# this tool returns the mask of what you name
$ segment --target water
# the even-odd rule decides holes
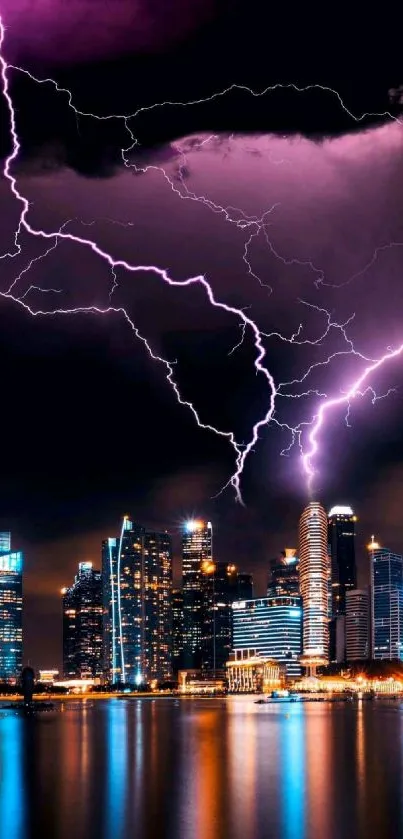
[[[205,700],[145,699],[63,703],[61,712],[35,720],[23,719],[10,712],[0,713],[0,839],[48,839],[245,839],[397,839],[403,835],[403,705],[386,702],[332,705],[255,705],[251,697]]]

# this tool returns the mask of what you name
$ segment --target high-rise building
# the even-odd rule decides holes
[[[301,675],[300,659],[302,650],[302,605],[300,597],[283,596],[270,598],[260,598],[247,601],[238,601],[233,603],[233,648],[237,650],[255,650],[259,655],[276,661],[285,665],[288,677],[293,678]]]
[[[10,534],[1,533],[1,545],[7,550],[0,550],[0,681],[13,681],[19,678],[22,668],[22,615],[23,599],[22,590],[23,554],[19,551],[11,551]]]
[[[328,590],[329,568],[327,533],[327,516],[322,506],[317,502],[310,502],[301,515],[299,525],[299,552],[300,562],[299,566],[300,588],[303,605],[303,655],[302,662],[309,670],[313,670],[318,665],[328,662],[329,648],[328,603]]]
[[[299,596],[299,561],[296,549],[285,549],[278,558],[272,559],[269,563],[269,577],[267,589],[267,597],[286,596]]]
[[[0,553],[6,553],[11,551],[11,533],[8,531],[3,531],[1,532],[0,533]]]
[[[182,668],[183,656],[183,594],[182,589],[172,589],[172,640],[173,668],[175,674]]]
[[[356,588],[357,577],[355,553],[355,523],[357,519],[350,506],[333,506],[328,515],[328,541],[331,564],[332,598],[332,617],[346,614],[346,591]]]
[[[78,568],[78,572],[71,587],[62,589],[63,599],[63,671],[65,679],[83,679],[101,677],[103,673],[103,616],[102,593],[102,572],[94,570],[91,562],[80,562]]]
[[[235,566],[220,562],[205,561],[202,565],[203,613],[201,652],[201,668],[208,671],[224,670],[227,661],[232,647],[232,605],[238,596],[238,574]]]
[[[144,528],[135,524],[125,515],[122,525],[120,535],[104,541],[102,547],[104,624],[104,655],[106,676],[113,683],[139,684],[154,679],[162,680],[170,677],[172,670],[172,542],[169,534],[149,532]]]
[[[204,615],[203,564],[213,563],[212,530],[211,522],[192,520],[185,524],[182,537],[183,606],[184,615],[183,632],[183,665],[185,669],[198,669],[201,665],[201,645]]]
[[[391,660],[396,659],[403,660],[403,556],[396,554],[385,548],[382,548],[372,539],[369,549],[371,565],[372,633],[372,657],[377,660]]]
[[[253,599],[253,577],[251,574],[243,573],[239,573],[238,577],[237,600],[248,600]]]
[[[345,627],[346,649],[346,657],[347,661],[364,660],[369,658],[369,641],[370,635],[369,630],[370,626],[369,615],[369,593],[368,589],[351,589],[346,592],[346,606]]]

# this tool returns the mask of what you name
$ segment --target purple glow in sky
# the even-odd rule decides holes
[[[147,51],[164,47],[173,42],[179,41],[208,19],[215,5],[214,0],[194,0],[190,3],[184,3],[180,0],[1,0],[1,11],[3,20],[9,32],[9,40],[6,48],[8,58],[13,61],[39,60],[43,62],[60,63],[104,59],[132,51]]]
[[[67,294],[65,288],[52,291],[45,283],[33,281],[26,267],[43,270],[42,261],[31,254],[32,240],[23,252],[29,260],[2,293],[33,314],[71,314],[77,311],[120,312],[155,359],[164,365],[178,401],[190,408],[201,426],[229,439],[236,453],[236,469],[230,481],[241,501],[240,481],[248,455],[255,449],[263,428],[272,424],[289,439],[281,453],[291,454],[294,444],[298,447],[311,491],[319,438],[328,412],[355,399],[362,384],[374,387],[370,374],[403,351],[403,344],[390,351],[391,328],[385,344],[385,318],[382,325],[381,361],[375,335],[367,342],[364,306],[349,289],[388,253],[401,247],[400,221],[387,217],[385,234],[378,210],[381,183],[367,183],[368,168],[381,151],[381,167],[397,167],[397,153],[401,159],[402,127],[398,121],[376,130],[319,144],[296,138],[202,136],[184,139],[165,151],[166,163],[159,160],[140,166],[135,153],[127,158],[127,168],[110,183],[100,182],[93,189],[104,192],[87,216],[85,208],[90,196],[65,215],[75,190],[82,186],[70,172],[61,171],[41,182],[44,211],[36,198],[34,211],[29,210],[30,193],[41,181],[14,174],[19,155],[18,133],[8,82],[11,71],[3,61],[2,78],[12,129],[12,149],[3,173],[22,215],[16,218],[18,230],[49,243],[44,259],[54,255],[59,242],[101,258],[112,277],[108,299],[120,286],[120,274],[152,275],[170,287],[201,286],[211,306],[236,317],[242,333],[228,352],[232,356],[251,332],[255,350],[254,367],[268,382],[268,405],[253,418],[246,439],[240,440],[236,432],[219,429],[211,421],[201,422],[191,400],[182,398],[170,363],[152,350],[148,338],[141,333],[124,306],[105,302],[105,281],[99,291],[92,280],[91,286],[73,293],[74,303],[53,302],[53,295]],[[198,233],[202,251],[180,247],[180,269],[162,268],[160,242],[156,248],[155,234],[164,229],[167,221],[161,210],[166,201],[174,201],[176,216],[182,205],[204,215]],[[214,256],[203,251],[203,240],[207,241],[205,220],[239,243],[237,275],[231,274],[231,288],[226,288],[230,267],[219,262],[211,271],[205,264]],[[120,248],[99,241],[94,227],[103,204],[112,223],[123,219],[122,231],[131,232]],[[148,190],[146,202],[152,209],[152,232],[141,247],[150,253],[145,258],[133,257],[133,223],[138,230],[139,206],[142,226],[146,223],[139,195],[141,188]],[[358,190],[361,214],[364,190],[373,190],[373,215],[352,229],[348,226]],[[49,216],[49,195],[56,183],[63,183],[63,198],[56,213]],[[345,229],[344,252],[335,254],[334,217]],[[120,213],[105,198],[119,180]],[[378,245],[367,245],[368,222],[380,227]],[[164,191],[157,222],[150,190]],[[122,178],[130,189],[125,198],[136,207],[123,215]],[[272,361],[273,347],[282,352],[281,380]],[[247,299],[236,305],[225,300],[229,293]],[[21,238],[18,234],[11,260],[20,256]],[[357,247],[362,223],[366,232],[359,256]],[[286,366],[300,370],[287,379],[283,378]],[[289,317],[286,330],[279,315],[286,310]],[[32,293],[43,299],[37,304],[27,297]],[[292,420],[286,415],[290,404],[294,407]],[[187,260],[195,262],[195,268],[186,270]],[[134,181],[131,167],[141,175]],[[314,353],[312,358],[305,357],[307,348]],[[30,284],[21,291],[21,279]],[[238,196],[232,200],[234,182]],[[183,241],[184,226],[178,226]],[[71,183],[66,194],[65,179]]]

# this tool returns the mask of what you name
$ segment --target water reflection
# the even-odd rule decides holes
[[[305,759],[305,724],[306,720],[303,705],[293,708],[291,712],[285,716],[281,726],[281,741],[282,768],[281,775],[282,783],[281,790],[283,819],[282,832],[284,839],[305,839],[305,799],[306,791],[305,774],[306,770]]]
[[[6,714],[0,721],[0,839],[22,839],[25,835],[25,792],[22,775],[23,771],[23,726],[30,722],[16,715]]]
[[[251,697],[236,697],[223,700],[135,700],[69,704],[51,720],[27,720],[11,714],[0,717],[0,839],[47,839],[132,839],[297,839],[394,839],[402,835],[403,714],[397,704],[366,703],[341,706],[256,706]]]
[[[128,757],[127,716],[127,708],[126,704],[117,700],[111,700],[107,705],[104,719],[106,727],[106,769],[105,774],[106,788],[104,808],[104,839],[122,839],[125,835],[125,829],[127,798]],[[141,732],[141,723],[139,728]]]

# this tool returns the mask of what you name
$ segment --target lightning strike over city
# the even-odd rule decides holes
[[[0,0],[0,346],[1,362],[0,591],[0,838],[159,839],[371,839],[403,835],[401,726],[403,703],[403,324],[403,89],[401,43],[403,16],[398,8],[330,9],[223,0]]]

